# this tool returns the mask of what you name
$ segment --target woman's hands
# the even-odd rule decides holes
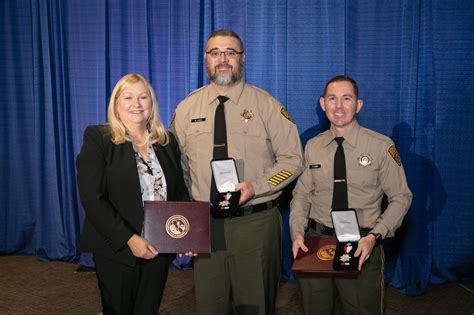
[[[135,257],[149,260],[154,258],[159,254],[158,252],[147,240],[136,234],[134,234],[127,242],[127,243]]]

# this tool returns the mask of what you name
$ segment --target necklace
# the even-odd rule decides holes
[[[141,144],[136,142],[135,140],[134,142],[134,138],[136,138],[130,134],[129,135],[130,139],[131,137],[131,141],[135,146],[139,147],[143,147],[144,146],[148,143],[149,137],[148,139],[149,133],[147,132],[146,131],[143,135],[145,139]]]
[[[147,144],[148,142],[148,138],[146,139],[145,140],[142,144],[139,144],[135,142],[132,140],[133,144],[134,144],[138,147],[141,147]]]
[[[133,142],[137,147],[141,147],[146,145],[148,142],[148,140],[145,140],[145,142],[141,144],[136,144],[138,143]]]

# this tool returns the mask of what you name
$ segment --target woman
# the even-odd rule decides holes
[[[169,268],[169,255],[159,254],[159,248],[155,248],[145,239],[140,236],[144,217],[143,200],[188,200],[188,194],[184,183],[180,160],[180,152],[174,136],[166,131],[159,116],[156,98],[151,85],[139,74],[128,74],[119,80],[112,93],[108,108],[108,124],[89,126],[85,129],[83,146],[77,158],[77,178],[80,197],[86,213],[84,227],[79,246],[80,251],[93,253],[104,314],[154,314],[158,312]]]

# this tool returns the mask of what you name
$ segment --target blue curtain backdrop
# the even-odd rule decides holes
[[[225,1],[221,0],[117,1],[77,0],[0,0],[0,74],[2,79],[0,115],[0,254],[33,254],[42,260],[61,260],[75,262],[81,260],[76,247],[84,214],[78,200],[75,182],[75,158],[81,146],[83,129],[88,125],[105,122],[108,97],[116,81],[126,73],[137,72],[148,78],[156,90],[163,120],[168,124],[178,102],[191,91],[207,83],[203,62],[204,42],[211,30],[230,27],[240,34],[246,46],[246,80],[267,90],[283,103],[298,126],[303,142],[327,127],[327,122],[317,104],[325,82],[335,74],[347,73],[358,81],[365,104],[358,118],[363,125],[392,137],[397,143],[414,197],[410,211],[395,238],[386,241],[387,256],[386,281],[406,294],[420,294],[428,284],[450,281],[473,281],[474,210],[472,212],[473,144],[472,121],[474,117],[474,6],[470,0],[405,0],[396,1],[350,0],[303,1],[295,0]],[[290,278],[289,239],[285,238],[285,275]]]

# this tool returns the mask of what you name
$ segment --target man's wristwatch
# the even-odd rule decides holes
[[[368,234],[374,235],[376,241],[376,245],[380,245],[382,242],[382,235],[379,233],[375,233],[372,232]]]

